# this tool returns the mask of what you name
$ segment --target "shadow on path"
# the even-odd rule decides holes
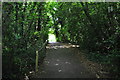
[[[35,78],[96,78],[95,74],[92,74],[94,73],[88,71],[81,62],[80,59],[79,60],[76,54],[78,53],[78,48],[76,47],[80,47],[78,45],[74,45],[63,43],[50,43],[52,44],[48,44],[47,49],[46,57],[43,63],[39,68],[39,70],[34,77]]]

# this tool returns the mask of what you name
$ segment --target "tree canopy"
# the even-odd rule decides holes
[[[3,72],[4,78],[17,78],[21,77],[15,74],[23,75],[31,70],[34,70],[33,66],[35,65],[35,51],[40,49],[44,43],[48,38],[48,34],[51,33],[55,34],[58,42],[69,42],[75,44],[79,44],[80,48],[80,50],[86,50],[88,51],[87,56],[88,54],[91,59],[95,59],[94,60],[111,66],[110,70],[112,73],[116,73],[113,75],[117,78],[119,74],[120,69],[119,71],[120,53],[120,3],[118,2],[113,3],[109,2],[96,3],[94,2],[13,2],[15,3],[10,2],[6,2],[2,3],[2,23],[3,45]],[[45,47],[40,54],[42,60],[45,56]],[[52,29],[51,31],[49,30]]]

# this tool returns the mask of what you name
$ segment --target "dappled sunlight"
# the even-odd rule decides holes
[[[57,63],[54,65],[58,66],[60,64]]]
[[[72,64],[69,62],[64,62],[67,64]]]
[[[52,43],[47,45],[49,46],[46,46],[46,48],[51,49],[52,47],[52,49],[65,48],[79,48],[79,45],[73,45],[69,43],[69,44],[64,43],[60,43],[63,45],[59,45],[61,44],[57,42],[58,43]]]
[[[115,3],[111,3],[112,0],[100,0],[104,3],[96,3],[97,0],[89,0],[84,3],[79,0],[77,0],[74,2],[62,0],[51,0],[42,0],[45,2],[38,2],[30,1],[10,3],[4,2],[4,0],[1,6],[1,10],[2,16],[0,16],[2,20],[0,25],[5,26],[0,30],[2,31],[0,39],[0,47],[1,51],[0,58],[1,63],[3,67],[2,71],[3,71],[2,76],[3,80],[34,80],[28,77],[32,78],[33,73],[35,78],[58,78],[76,78],[74,77],[83,78],[93,77],[102,78],[105,74],[111,78],[119,78],[120,74],[119,66],[120,58],[120,23],[119,19],[120,17],[119,12],[120,8],[120,4],[118,0],[114,0]],[[87,73],[88,70],[89,68],[91,73]],[[14,0],[7,0],[10,1],[16,1]],[[2,34],[4,35],[2,38]],[[0,76],[1,79],[1,73]]]
[[[61,72],[63,70],[59,69],[58,72]]]

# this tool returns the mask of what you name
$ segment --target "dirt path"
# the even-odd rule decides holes
[[[78,52],[77,48],[74,47],[79,47],[74,45],[69,44],[57,43],[52,43],[54,44],[50,44],[47,46],[47,50],[46,57],[43,63],[39,68],[38,74],[37,72],[35,76],[34,74],[34,78],[96,78],[95,74],[91,72],[90,73],[86,67],[85,69],[85,66],[81,63],[80,58],[79,60],[77,55],[76,55]]]

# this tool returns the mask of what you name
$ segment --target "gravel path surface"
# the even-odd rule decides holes
[[[39,67],[39,71],[35,74],[37,75],[34,75],[34,78],[96,78],[95,74],[91,72],[88,71],[78,58],[76,54],[78,53],[78,48],[74,48],[76,47],[77,47],[77,46],[69,44],[59,43],[50,43],[52,44],[48,44],[47,49],[46,58],[44,60],[43,64]]]

